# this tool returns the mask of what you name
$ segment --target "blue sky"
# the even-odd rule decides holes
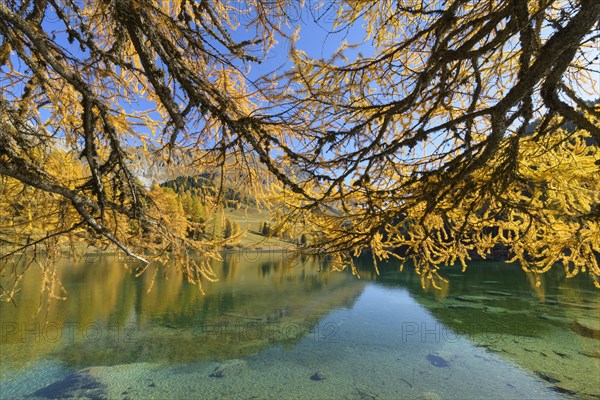
[[[307,0],[303,8],[291,6],[290,11],[291,22],[284,26],[284,31],[291,36],[299,28],[299,38],[297,42],[297,48],[307,53],[311,57],[328,59],[343,41],[351,43],[360,43],[364,37],[364,31],[360,23],[356,23],[352,27],[334,30],[333,25],[337,9],[333,6],[333,2],[327,2],[318,9],[314,9],[320,0]],[[266,59],[260,63],[250,63],[250,72],[247,76],[250,81],[258,78],[262,75],[278,70],[278,75],[292,66],[289,60],[289,42],[284,38],[279,38],[279,43],[270,50]],[[49,36],[55,40],[57,44],[71,52],[76,58],[85,59],[89,54],[80,50],[77,42],[69,43],[64,26],[54,12],[53,7],[48,7],[43,26]],[[241,41],[250,38],[253,32],[240,26],[237,30],[231,33],[233,37]],[[134,103],[134,107],[139,107],[139,111],[151,109],[153,105],[141,100],[138,105]],[[353,57],[358,53],[359,49],[349,49],[346,53]],[[368,44],[360,47],[360,51],[370,53]],[[42,118],[49,118],[49,113],[44,110],[40,110]],[[121,106],[127,109],[131,109],[129,104],[121,102]],[[242,15],[239,20],[243,23],[246,17]],[[20,65],[25,69],[25,65],[23,63],[14,65]],[[242,2],[240,7],[245,7]]]
[[[297,48],[307,53],[310,57],[327,59],[340,45],[344,41],[351,43],[361,43],[364,38],[365,31],[362,26],[362,21],[358,20],[349,28],[334,30],[333,25],[337,9],[332,5],[334,1],[326,0],[321,3],[321,0],[307,0],[303,8],[291,6],[290,10],[291,22],[283,29],[290,35],[299,28],[299,39],[297,43]],[[249,80],[257,79],[263,74],[279,69],[279,74],[292,66],[289,60],[289,45],[286,40],[282,40],[267,54],[267,59],[260,63],[251,63],[250,72],[247,76]],[[77,57],[85,57],[86,54],[81,52],[76,42],[72,44],[68,43],[66,35],[59,32],[65,30],[63,26],[49,8],[46,21],[44,26],[47,31],[56,31],[56,42],[68,49]],[[360,52],[366,55],[372,54],[373,50],[368,40],[355,49],[348,49],[347,55],[354,57]],[[236,32],[232,32],[233,37],[241,41],[249,38],[253,33],[240,26]],[[140,101],[139,105],[133,104],[141,110],[150,109],[152,105]],[[244,2],[240,1],[240,7],[244,7]],[[240,16],[240,21],[244,22],[244,16]],[[322,5],[315,10],[317,3]],[[126,108],[131,106],[125,104],[121,104]]]

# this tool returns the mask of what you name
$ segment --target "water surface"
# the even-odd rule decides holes
[[[559,272],[544,275],[541,287],[519,268],[501,263],[473,263],[463,275],[450,267],[442,272],[451,280],[442,290],[422,289],[419,277],[408,269],[401,273],[395,265],[385,266],[377,277],[367,263],[362,264],[360,280],[350,274],[329,271],[327,266],[312,262],[290,262],[282,253],[225,253],[223,261],[213,263],[220,282],[204,284],[205,295],[183,281],[176,270],[159,271],[152,286],[152,272],[135,279],[116,257],[91,255],[81,263],[63,259],[58,272],[68,294],[67,301],[40,302],[41,275],[33,269],[25,278],[15,304],[0,304],[0,398],[94,398],[139,399],[223,398],[364,399],[505,399],[600,398],[600,340],[596,335],[600,323],[599,292],[583,278],[566,280]]]

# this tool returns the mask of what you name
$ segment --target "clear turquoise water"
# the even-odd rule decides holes
[[[443,271],[451,281],[442,291],[421,288],[419,277],[409,270],[400,273],[394,265],[384,266],[378,277],[365,262],[360,280],[349,274],[329,271],[313,262],[292,263],[278,253],[228,254],[213,266],[221,281],[204,285],[205,295],[183,281],[177,271],[160,271],[150,293],[151,273],[135,279],[120,261],[110,256],[94,256],[77,263],[64,259],[59,271],[69,299],[48,304],[38,295],[42,277],[35,271],[27,275],[15,303],[0,305],[0,399],[37,398],[183,399],[187,398],[294,399],[510,399],[600,398],[600,340],[593,335],[600,322],[599,291],[583,278],[565,280],[559,272],[547,274],[537,289],[532,278],[516,267],[499,263],[472,263],[464,275],[451,268]]]

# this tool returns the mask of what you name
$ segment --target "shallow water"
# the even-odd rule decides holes
[[[235,253],[213,264],[221,282],[204,284],[205,295],[183,281],[176,270],[159,271],[152,287],[152,272],[135,279],[119,260],[110,256],[90,256],[83,262],[63,261],[58,272],[68,294],[67,301],[40,302],[41,276],[34,269],[26,276],[15,304],[0,304],[0,398],[54,398],[179,399],[186,398],[399,399],[505,399],[600,398],[600,339],[596,336],[600,323],[599,291],[583,278],[565,280],[559,271],[542,276],[542,286],[535,288],[535,280],[514,266],[498,263],[473,263],[463,275],[450,267],[442,272],[451,280],[442,290],[422,289],[419,277],[411,271],[399,272],[396,265],[385,266],[377,277],[366,262],[362,267],[360,280],[347,273],[328,271],[327,266],[311,262],[293,263],[278,253]]]

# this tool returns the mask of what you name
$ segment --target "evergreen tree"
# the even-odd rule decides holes
[[[233,236],[233,226],[231,220],[228,218],[225,219],[225,224],[223,232],[223,236],[225,239],[229,238]]]

